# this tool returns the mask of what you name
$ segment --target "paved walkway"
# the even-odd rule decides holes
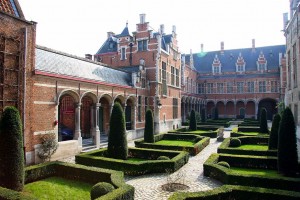
[[[126,176],[125,179],[126,183],[131,185],[135,187],[135,200],[162,200],[167,199],[173,193],[162,190],[161,186],[167,183],[170,178],[174,179],[177,177],[182,176],[179,182],[189,186],[189,189],[182,191],[189,192],[202,191],[212,189],[218,187],[222,185],[221,183],[207,177],[203,176],[203,164],[212,153],[217,152],[217,149],[221,142],[217,142],[216,139],[211,139],[209,145],[205,148],[200,153],[195,156],[190,156],[189,162],[180,169],[174,173],[170,175],[164,174],[152,174],[135,177]],[[224,131],[225,137],[229,137],[231,131],[228,130]],[[129,146],[133,145],[132,141]]]

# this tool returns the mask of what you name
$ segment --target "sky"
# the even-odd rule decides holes
[[[176,0],[115,0],[113,1],[89,0],[19,0],[20,5],[27,20],[37,22],[37,44],[43,46],[68,53],[83,57],[86,54],[95,54],[107,38],[107,32],[111,31],[117,34],[121,33],[127,22],[130,33],[136,31],[136,24],[139,23],[139,14],[146,13],[146,20],[152,29],[157,31],[162,23],[164,24],[166,33],[170,34],[172,30],[172,25],[176,26],[177,37],[179,45],[179,49],[181,53],[190,53],[190,49],[194,53],[200,52],[200,45],[204,44],[204,51],[209,51],[220,50],[220,44],[223,40],[225,49],[250,48],[254,38],[257,47],[273,45],[285,44],[285,38],[283,34],[283,13],[289,12],[289,0],[186,0],[182,1]]]

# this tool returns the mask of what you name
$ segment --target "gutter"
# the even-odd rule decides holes
[[[23,30],[24,38],[24,60],[23,71],[24,69],[23,76],[23,118],[23,142],[24,158],[26,164],[26,142],[25,131],[26,113],[26,73],[27,55],[27,35],[28,35],[27,31],[27,27],[26,26]]]

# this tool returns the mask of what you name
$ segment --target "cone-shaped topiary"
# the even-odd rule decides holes
[[[114,186],[109,183],[105,182],[100,182],[96,184],[92,187],[90,194],[91,200],[97,199],[98,198],[102,196],[107,194],[107,193],[111,192],[115,189]]]
[[[201,122],[206,122],[206,114],[205,109],[202,109],[201,114]]]
[[[190,122],[189,129],[194,131],[197,130],[197,124],[196,119],[195,112],[196,111],[192,110],[190,116]]]
[[[107,152],[109,157],[119,159],[127,159],[128,153],[127,138],[126,133],[125,122],[125,118],[123,110],[121,106],[118,102],[115,102],[112,112],[110,120],[110,130],[108,138],[108,145]]]
[[[282,117],[278,114],[277,113],[274,117],[272,124],[272,125],[269,141],[268,148],[269,150],[273,150],[278,148],[278,136],[279,126],[281,118]]]
[[[3,113],[1,124],[0,139],[0,186],[3,187],[18,191],[22,191],[24,184],[24,153],[23,146],[22,127],[19,112],[15,107],[6,107]]]
[[[297,171],[298,157],[297,152],[296,133],[296,129],[293,115],[289,107],[287,107],[284,111],[282,117],[279,128],[278,149],[278,171],[286,176],[293,176],[295,175]]]
[[[214,118],[216,121],[219,117],[218,108],[215,108],[214,111]]]
[[[152,111],[149,108],[146,112],[146,117],[144,133],[144,142],[150,143],[154,143],[154,124]]]
[[[263,108],[261,109],[260,120],[260,132],[263,133],[268,133],[268,129],[267,118],[267,113],[265,108]]]

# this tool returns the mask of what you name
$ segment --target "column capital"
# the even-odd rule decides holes
[[[101,105],[101,103],[96,103],[95,105],[96,107],[100,107]]]
[[[80,108],[82,104],[83,103],[77,103],[76,106],[78,108]]]

